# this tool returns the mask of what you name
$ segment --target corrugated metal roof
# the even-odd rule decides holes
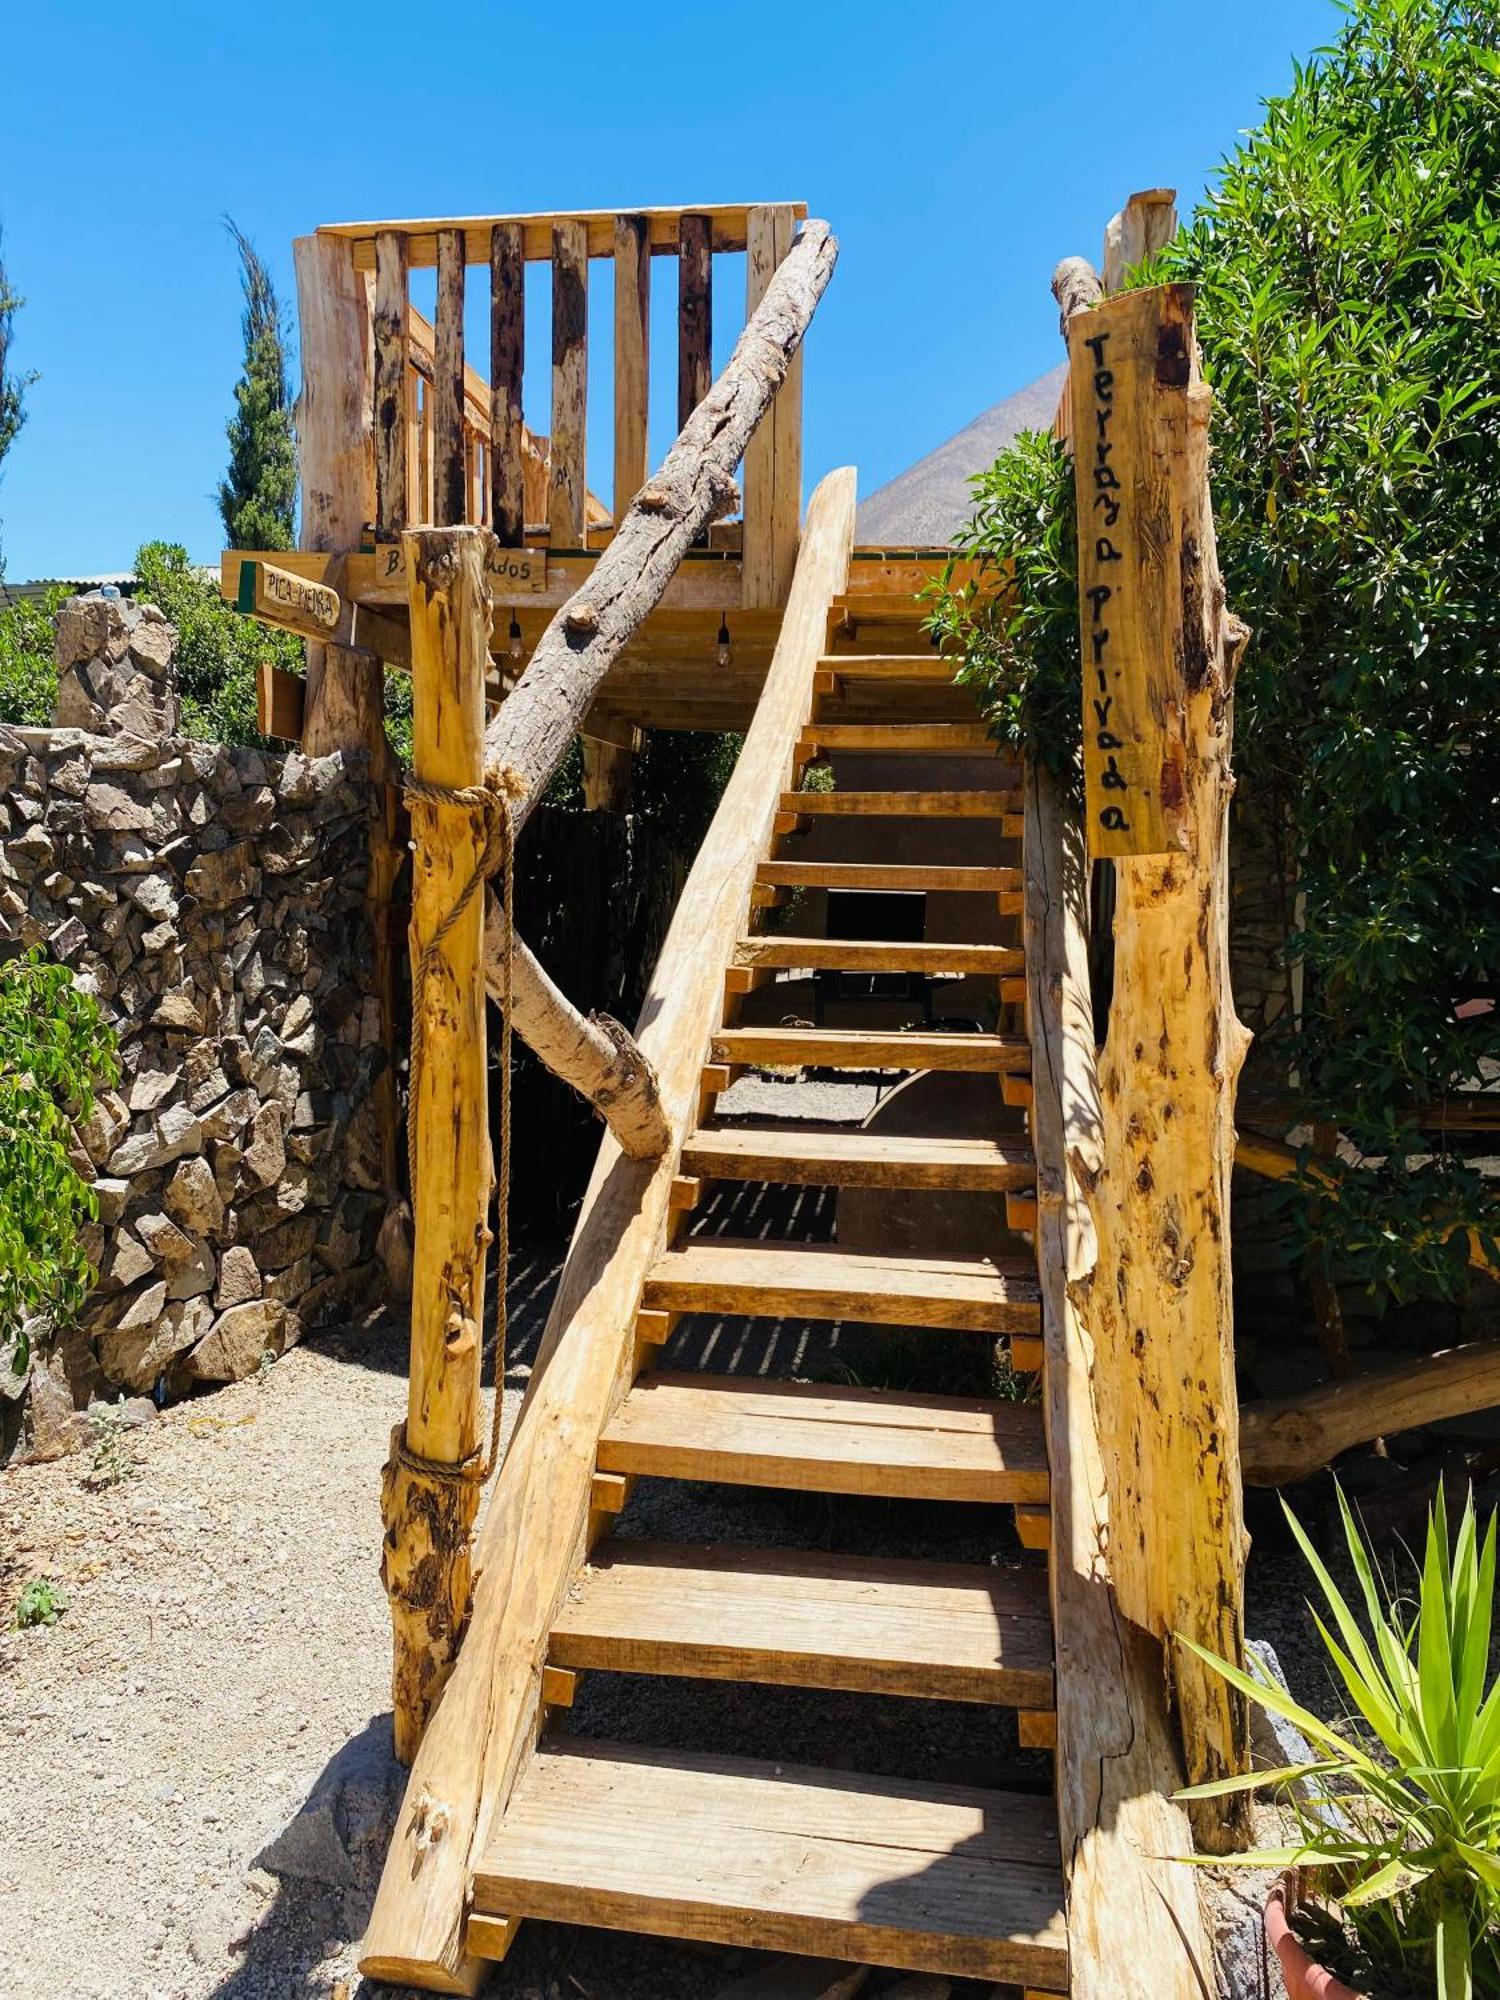
[[[40,598],[61,587],[77,594],[113,586],[123,596],[130,596],[136,588],[137,579],[133,572],[73,576],[37,579],[11,583],[0,577],[0,607]]]

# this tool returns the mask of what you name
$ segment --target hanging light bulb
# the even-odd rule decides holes
[[[508,653],[512,660],[519,661],[524,657],[521,630],[517,617],[513,614],[509,623],[508,642]]]
[[[721,617],[721,622],[717,633],[716,664],[721,668],[728,668],[732,662],[732,655],[727,618]]]

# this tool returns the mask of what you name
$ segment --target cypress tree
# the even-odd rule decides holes
[[[2,258],[0,261],[0,462],[2,462],[25,420],[25,390],[36,379],[34,375],[17,375],[8,366],[14,314],[25,302],[11,291]],[[0,576],[4,570],[3,552],[0,552]]]
[[[230,218],[225,222],[238,251],[245,305],[242,320],[245,365],[235,388],[235,412],[227,426],[230,454],[228,472],[219,489],[219,505],[228,544],[234,548],[288,549],[293,547],[297,467],[281,312],[271,275],[248,238]]]

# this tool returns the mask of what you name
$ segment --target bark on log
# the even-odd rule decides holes
[[[653,1068],[625,1027],[607,1015],[582,1015],[559,989],[518,935],[513,942],[511,977],[512,1026],[545,1065],[583,1095],[601,1113],[623,1152],[637,1161],[656,1158],[669,1142],[670,1135]],[[502,926],[500,905],[492,894],[487,901],[485,940],[486,988],[498,1006],[504,999]]]
[[[1245,1482],[1258,1486],[1283,1485],[1308,1477],[1356,1444],[1500,1404],[1500,1340],[1445,1351],[1384,1371],[1335,1383],[1300,1395],[1244,1405],[1240,1413],[1241,1463]]]
[[[1085,258],[1074,256],[1062,260],[1055,268],[1051,283],[1053,294],[1059,305],[1060,327],[1066,341],[1068,323],[1075,313],[1090,310],[1103,296],[1103,284],[1093,266]]]

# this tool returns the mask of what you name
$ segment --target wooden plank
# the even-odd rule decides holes
[[[736,1547],[702,1549],[643,1542],[610,1541],[597,1550],[552,1629],[548,1658],[571,1667],[837,1689],[1047,1709],[1052,1698],[1051,1632],[1045,1578],[1036,1571]]]
[[[879,941],[847,941],[776,933],[742,939],[735,949],[735,965],[750,967],[832,969],[866,973],[900,971],[931,973],[985,974],[998,976],[1023,966],[1020,950],[989,944],[902,943]]]
[[[511,578],[492,574],[492,595],[496,605],[543,610],[555,609],[569,599],[596,570],[600,558],[593,553],[559,555],[545,547],[503,553],[529,558],[529,568]],[[735,610],[739,600],[741,569],[736,559],[701,553],[688,556],[662,596],[662,609],[669,613]],[[356,602],[383,607],[404,604],[404,582],[396,544],[369,553],[359,552],[347,556],[345,593]],[[247,552],[230,551],[221,556],[221,568],[238,573],[238,562]],[[705,651],[711,651],[712,632],[705,639]]]
[[[594,210],[462,217],[405,219],[320,225],[319,237],[350,240],[355,270],[373,269],[375,236],[386,229],[400,231],[410,238],[412,268],[428,267],[437,262],[436,239],[441,230],[456,229],[464,233],[467,262],[484,264],[493,228],[498,224],[519,225],[527,261],[545,261],[552,256],[551,230],[558,222],[583,225],[589,257],[604,257],[612,254],[614,210]],[[716,253],[745,251],[750,210],[757,206],[788,206],[797,220],[807,218],[807,203],[799,201],[786,204],[697,204],[691,212],[709,216],[712,224],[712,248]],[[657,207],[641,211],[647,218],[652,255],[676,255],[682,207]]]
[[[835,890],[898,890],[931,893],[993,893],[1021,887],[1021,873],[1017,868],[958,865],[775,861],[761,863],[755,879],[765,886],[816,888]]]
[[[552,541],[560,547],[581,548],[584,542],[586,514],[586,434],[588,262],[586,231],[580,223],[564,222],[554,226],[552,265],[552,350],[551,453],[548,518]]]
[[[835,790],[824,792],[790,792],[782,795],[781,810],[809,818],[844,816],[1016,819],[1014,828],[1005,828],[1007,838],[1012,831],[1019,837],[1020,798],[1016,792],[1000,790],[934,791]]]
[[[804,359],[800,349],[793,357],[785,381],[777,395],[768,420],[774,428],[776,467],[771,526],[774,602],[784,601],[795,565],[801,526],[803,468],[802,460]],[[785,257],[793,239],[794,219],[789,209],[783,208],[778,228],[779,254]]]
[[[679,240],[678,343],[678,430],[682,429],[712,384],[712,273],[711,218],[704,214],[686,213],[681,217]]]
[[[615,411],[613,517],[618,523],[649,475],[649,364],[650,246],[648,217],[638,213],[614,217],[614,407]]]
[[[953,686],[960,663],[932,649],[916,654],[829,654],[821,664],[841,680],[926,684],[933,683],[943,687]]]
[[[682,1169],[711,1179],[758,1180],[799,1185],[930,1188],[996,1191],[1032,1185],[1036,1166],[1029,1147],[1013,1140],[906,1137],[898,1134],[806,1130],[793,1128],[698,1130],[683,1143]]]
[[[1008,1980],[1065,1980],[1067,1959],[1053,1808],[1043,1799],[717,1756],[601,1744],[579,1739],[553,1745],[527,1772],[475,1871],[475,1908],[765,1948],[860,1957],[896,1967]]]
[[[464,415],[465,405],[464,320],[465,274],[462,236],[456,231],[444,231],[439,238],[434,373],[432,388],[433,520],[442,527],[463,524],[467,518],[467,488]]]
[[[468,1951],[476,1958],[491,1962],[503,1961],[513,1943],[519,1927],[519,1920],[507,1917],[493,1917],[474,1913],[468,1920],[466,1936]]]
[[[1035,1268],[1025,1262],[1004,1264],[985,1258],[920,1258],[906,1254],[878,1256],[849,1253],[836,1244],[792,1244],[697,1236],[660,1256],[647,1279],[643,1297],[646,1306],[681,1312],[702,1312],[764,1317],[797,1317],[997,1333],[1034,1331],[1040,1325]]]
[[[257,698],[257,727],[261,735],[277,740],[299,742],[302,734],[305,685],[303,679],[268,660],[257,662],[256,676]]]
[[[489,256],[491,319],[490,378],[490,526],[501,547],[519,548],[525,540],[525,461],[527,437],[522,404],[524,364],[524,261],[521,231],[516,224],[499,223],[492,230]]]
[[[779,486],[778,433],[776,414],[793,381],[791,373],[747,447],[743,475],[745,602],[748,607],[775,605],[781,601],[777,510]],[[747,318],[759,303],[778,264],[790,248],[794,226],[792,210],[785,204],[752,208],[748,218],[746,264]],[[789,482],[795,473],[800,485],[800,468],[789,461],[785,470]],[[800,356],[796,364],[800,398]]]
[[[991,1503],[1046,1503],[1048,1478],[1040,1412],[1022,1403],[664,1372],[640,1378],[611,1418],[599,1442],[599,1464],[625,1473],[822,1492]]]
[[[1030,1060],[1029,1045],[1021,1038],[985,1034],[760,1028],[721,1029],[711,1040],[712,1060],[740,1066],[794,1066],[854,1069],[942,1070],[975,1073],[996,1073],[1026,1069]]]
[[[814,750],[889,754],[921,752],[936,754],[983,754],[999,757],[1000,747],[984,723],[843,723],[814,721],[807,729],[804,740]]]
[[[374,307],[375,432],[377,506],[375,520],[376,537],[388,541],[409,525],[408,479],[409,399],[415,390],[410,368],[408,274],[405,237],[395,232],[383,232],[376,240]]]
[[[489,1504],[475,1557],[479,1576],[466,1642],[416,1762],[364,1940],[360,1967],[367,1978],[473,1994],[484,1968],[465,1951],[464,1930],[470,1874],[535,1739],[541,1653],[590,1531],[596,1441],[635,1367],[634,1319],[645,1274],[666,1239],[675,1144],[655,1163],[632,1161],[607,1136],[590,1182],[518,1422]],[[829,475],[813,498],[795,582],[761,704],[685,888],[644,999],[639,1031],[675,1135],[697,1116],[701,1067],[711,1024],[719,1015],[723,963],[741,920],[756,857],[765,850],[779,790],[786,784],[832,597],[846,579],[855,505],[855,475],[848,469]],[[423,1796],[444,1801],[446,1838],[433,1843],[415,1806]]]

